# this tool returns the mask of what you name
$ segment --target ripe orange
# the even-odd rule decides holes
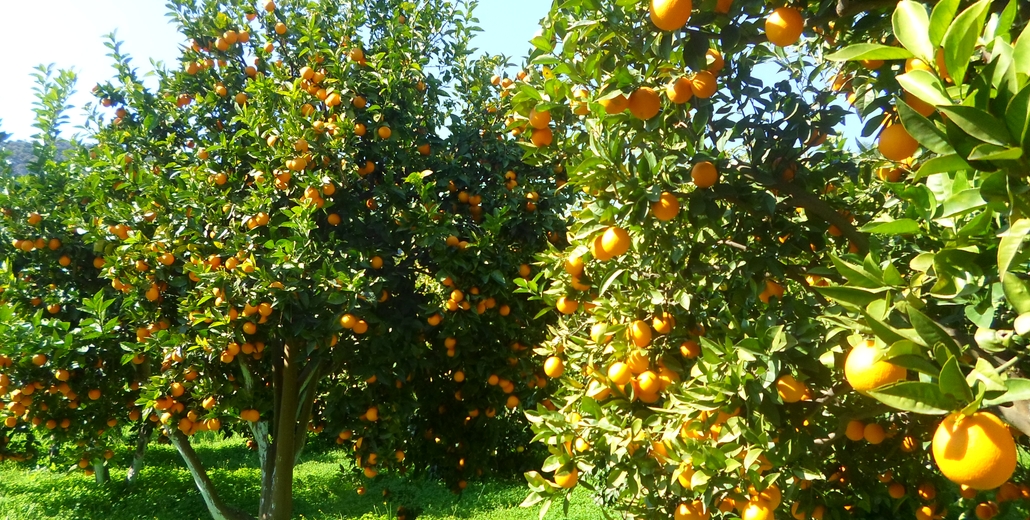
[[[659,113],[661,105],[660,97],[655,90],[649,87],[640,87],[629,96],[629,110],[633,116],[643,120],[650,119]]]
[[[604,107],[605,111],[608,115],[614,115],[619,114],[626,110],[629,105],[629,101],[627,97],[621,93],[613,98],[600,100],[599,103]]]
[[[878,148],[881,154],[889,160],[896,161],[902,161],[913,156],[919,147],[918,143],[907,131],[901,124],[892,124],[884,129],[881,133],[878,140]]]
[[[794,403],[802,400],[806,393],[807,387],[804,383],[797,381],[793,375],[788,373],[780,377],[776,382],[777,392],[782,400],[786,403]]]
[[[392,134],[392,130],[387,126],[381,126],[377,131],[378,136],[382,139],[389,139]]]
[[[847,438],[853,441],[858,441],[864,438],[865,425],[861,421],[855,420],[850,420],[846,427],[845,434]]]
[[[680,351],[683,356],[689,359],[695,358],[701,353],[701,349],[699,344],[694,340],[688,340],[683,342],[680,346]]]
[[[650,326],[644,320],[635,320],[628,326],[628,335],[636,347],[641,348],[647,347],[650,343],[652,338],[652,334]]]
[[[863,438],[871,444],[876,445],[882,443],[886,436],[886,433],[881,425],[874,423],[866,424],[863,431]]]
[[[581,256],[575,256],[573,257],[569,257],[565,262],[565,269],[567,273],[574,277],[582,276],[584,265],[583,260]]]
[[[253,409],[243,409],[240,414],[240,418],[245,421],[252,422],[256,422],[260,420],[260,414],[257,410]]]
[[[366,410],[365,418],[371,422],[377,421],[379,417],[378,412],[378,408],[375,406],[371,406]]]
[[[904,102],[910,106],[911,108],[924,117],[928,117],[933,114],[936,110],[934,106],[926,102],[907,91],[905,91],[903,96]]]
[[[528,119],[530,126],[535,129],[543,129],[548,128],[548,126],[551,121],[551,116],[549,111],[537,111],[536,108],[531,109]]]
[[[601,247],[610,258],[622,255],[628,251],[631,244],[631,240],[628,232],[621,228],[616,226],[611,226],[605,230],[601,236]]]
[[[549,146],[553,141],[553,131],[549,128],[546,127],[541,129],[533,129],[531,137],[531,142],[538,147]]]
[[[691,87],[693,94],[699,98],[706,99],[714,95],[718,87],[715,75],[711,71],[703,70],[694,75],[691,81]]]
[[[766,34],[770,42],[777,46],[784,47],[797,43],[800,38],[804,28],[804,20],[802,16],[796,9],[788,7],[781,7],[774,10],[766,20],[765,27]]]
[[[742,520],[774,520],[773,510],[768,501],[760,498],[749,501],[748,503],[741,513]]]
[[[861,343],[850,351],[845,362],[845,377],[855,391],[865,391],[877,388],[881,386],[905,379],[907,373],[905,369],[885,361],[873,361],[879,352],[875,347],[866,343]]]
[[[556,306],[557,310],[563,314],[569,315],[574,313],[578,310],[579,306],[579,301],[563,296],[558,299]]]
[[[555,484],[566,489],[570,489],[576,486],[578,482],[578,468],[574,468],[566,473],[556,473],[554,476]]]
[[[691,0],[651,0],[649,8],[650,17],[655,26],[664,31],[673,31],[678,30],[684,27],[689,19],[693,7]]]
[[[717,75],[724,67],[725,63],[723,56],[718,50],[709,48],[706,54],[707,68],[705,69]]]
[[[627,364],[620,362],[615,362],[607,369],[607,376],[611,382],[620,387],[626,385],[632,379],[632,373]]]
[[[675,326],[676,322],[675,317],[665,311],[660,314],[653,317],[652,322],[652,327],[660,334],[669,334]]]
[[[718,172],[716,168],[711,162],[704,161],[697,164],[692,168],[691,177],[694,184],[701,189],[706,189],[715,185],[718,180]]]
[[[932,441],[932,452],[938,467],[944,475],[955,483],[979,490],[989,490],[1000,486],[1010,478],[1015,470],[1017,457],[1015,443],[1011,433],[1006,425],[991,412],[981,411],[968,416],[957,413],[950,414],[938,427]]]
[[[564,364],[562,359],[556,356],[550,356],[545,360],[544,367],[544,372],[548,377],[555,378],[561,377],[564,371]]]
[[[668,83],[666,87],[666,93],[670,101],[676,104],[683,104],[690,100],[693,96],[692,84],[689,79],[682,77]]]
[[[658,199],[651,207],[652,214],[660,221],[667,221],[676,217],[679,211],[680,205],[677,197],[671,193],[667,192],[663,192]]]
[[[905,496],[906,491],[905,486],[897,482],[894,482],[888,486],[888,495],[895,499],[899,499]]]
[[[711,515],[709,511],[707,511],[703,503],[699,500],[694,500],[690,503],[684,502],[680,503],[676,508],[674,512],[674,520],[708,520]]]

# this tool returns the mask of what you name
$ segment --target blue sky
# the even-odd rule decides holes
[[[93,85],[110,77],[112,73],[103,35],[116,30],[118,39],[124,42],[123,51],[131,55],[136,66],[147,71],[151,59],[170,62],[176,58],[183,39],[169,22],[163,0],[42,0],[34,2],[1,0],[5,28],[0,33],[0,69],[5,77],[0,85],[0,131],[12,134],[14,139],[26,139],[32,135],[33,70],[37,65],[53,63],[59,68],[72,68],[79,76],[77,93],[70,102],[77,108],[90,100],[89,92]],[[517,65],[530,48],[528,42],[538,30],[538,22],[547,12],[551,0],[522,0],[516,5],[496,0],[484,0],[475,13],[483,30],[473,43],[484,52],[512,57]],[[83,117],[80,109],[70,111],[71,127],[81,124]],[[45,32],[38,22],[40,12],[46,13]]]

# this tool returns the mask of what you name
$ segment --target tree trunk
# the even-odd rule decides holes
[[[257,447],[261,472],[261,489],[259,511],[258,518],[268,518],[271,512],[272,496],[272,477],[274,473],[275,445],[269,441],[269,423],[264,421],[249,424]]]
[[[251,516],[234,508],[228,506],[223,502],[186,436],[176,428],[166,428],[165,432],[185,462],[205,503],[209,512],[214,520],[254,520]]]
[[[96,483],[99,485],[105,485],[109,480],[109,472],[108,468],[105,464],[105,459],[99,457],[93,461],[93,466]]]
[[[275,448],[274,471],[272,478],[272,497],[269,514],[262,520],[290,520],[292,513],[292,492],[296,425],[299,401],[299,389],[297,383],[297,366],[291,358],[291,346],[284,345],[283,352],[280,400],[275,419],[277,423],[274,441]]]
[[[131,484],[135,483],[143,466],[145,452],[150,441],[153,429],[152,423],[147,421],[141,427],[137,441],[136,447],[131,465],[128,470],[126,476],[126,483]]]

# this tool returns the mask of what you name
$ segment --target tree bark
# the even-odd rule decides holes
[[[291,347],[284,344],[283,351],[281,378],[281,389],[277,415],[274,419],[277,423],[274,439],[275,451],[274,473],[272,477],[272,501],[267,520],[290,520],[292,513],[292,487],[293,481],[295,438],[299,396],[299,390],[297,382],[297,366],[291,358]]]
[[[271,511],[272,497],[272,477],[274,473],[275,445],[269,441],[269,424],[266,420],[249,424],[257,447],[261,472],[261,489],[259,509],[259,518],[267,518]]]
[[[126,483],[131,484],[135,483],[143,467],[144,457],[147,447],[150,441],[153,429],[152,423],[147,421],[143,423],[138,436],[136,447],[131,465],[128,470],[126,476]]]
[[[109,480],[109,472],[108,468],[105,464],[105,459],[99,457],[93,461],[93,466],[96,483],[99,485],[105,485]]]
[[[229,506],[223,502],[186,436],[176,428],[165,428],[166,434],[182,457],[190,472],[210,514],[214,520],[253,520],[252,516]]]

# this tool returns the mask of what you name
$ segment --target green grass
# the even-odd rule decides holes
[[[173,447],[154,443],[148,450],[145,467],[134,486],[125,485],[124,478],[130,455],[127,451],[115,455],[110,484],[101,486],[78,470],[32,469],[24,465],[0,464],[0,519],[11,520],[67,519],[174,520],[205,519],[209,517],[192,479]],[[371,481],[357,476],[347,452],[336,449],[307,455],[295,471],[294,518],[325,520],[359,519],[366,520],[391,518],[400,505],[422,511],[418,518],[426,520],[460,519],[535,520],[539,515],[539,508],[518,508],[528,491],[523,480],[472,482],[461,496],[453,495],[442,483],[424,479],[404,479],[394,476],[381,476]],[[195,448],[225,501],[255,515],[259,498],[259,474],[256,455],[245,448],[243,438],[219,439],[208,437],[195,442]],[[585,491],[573,495],[568,519],[599,519],[603,514]],[[562,518],[560,503],[548,513],[547,518]],[[364,484],[366,495],[359,496],[356,490]],[[384,489],[390,493],[388,499],[383,498]]]

